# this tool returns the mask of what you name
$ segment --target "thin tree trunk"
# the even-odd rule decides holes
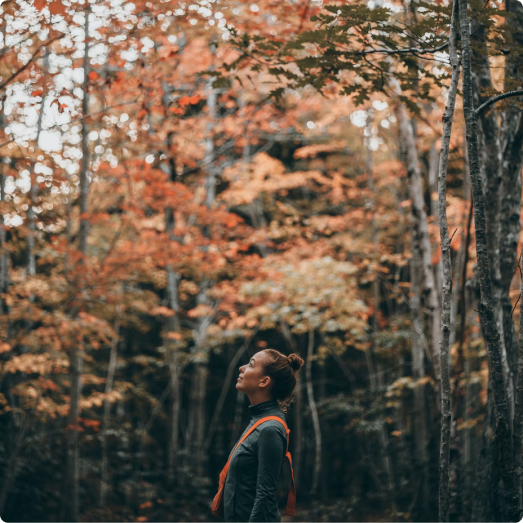
[[[433,271],[431,246],[424,200],[418,154],[410,121],[404,103],[396,105],[396,110],[400,139],[404,149],[405,162],[409,184],[409,190],[415,235],[418,237],[418,246],[420,257],[423,291],[426,298],[426,305],[430,322],[430,351],[436,382],[440,381],[439,349],[440,337],[440,309]]]
[[[479,165],[477,124],[472,95],[470,31],[467,0],[458,0],[460,11],[460,28],[462,47],[463,73],[463,104],[466,126],[466,133],[472,188],[476,234],[476,247],[481,297],[479,310],[482,321],[487,348],[489,368],[494,398],[494,408],[496,420],[496,432],[500,456],[500,464],[504,487],[504,496],[507,509],[507,515],[510,521],[519,521],[519,504],[515,482],[513,453],[507,392],[505,388],[500,335],[496,321],[496,312],[493,307],[492,286],[488,253],[485,211],[485,204]]]
[[[452,75],[447,104],[443,118],[443,132],[440,156],[438,183],[438,213],[442,255],[442,306],[440,351],[441,385],[441,429],[439,467],[439,522],[449,522],[449,470],[451,422],[452,415],[450,373],[449,364],[449,339],[452,326],[450,321],[452,290],[452,276],[450,242],[447,221],[447,213],[446,190],[449,149],[460,70],[457,49],[458,7],[457,0],[454,0],[449,38],[449,52],[452,69]]]
[[[368,186],[372,195],[371,206],[370,210],[371,214],[371,240],[373,244],[375,256],[375,262],[377,266],[379,255],[378,248],[378,239],[375,218],[376,207],[375,200],[375,189],[372,171],[372,152],[370,147],[371,129],[373,111],[369,108],[367,115],[365,133],[366,157],[366,168],[368,176]],[[375,390],[376,386],[381,383],[381,376],[379,364],[377,364],[378,373],[374,371],[374,366],[373,362],[375,338],[377,331],[377,319],[379,307],[379,284],[377,267],[376,268],[373,283],[374,313],[371,325],[371,343],[369,348],[365,353],[369,376],[369,383],[371,390]]]
[[[521,281],[520,317],[518,356],[518,370],[517,377],[516,400],[514,424],[514,433],[513,437],[514,443],[514,453],[517,482],[516,486],[519,498],[519,503],[518,507],[520,516],[522,515],[521,511],[523,495],[523,405],[523,303],[521,299],[523,299],[523,276]]]
[[[77,346],[73,344],[70,350],[70,406],[66,431],[67,464],[64,479],[66,496],[63,502],[65,506],[65,517],[67,521],[78,521],[79,484],[79,428],[78,424],[79,406],[82,385],[81,380],[83,357]],[[87,218],[89,185],[88,174],[89,159],[88,140],[88,128],[85,118],[81,123],[81,133],[82,155],[79,177],[80,181],[80,217],[79,240],[79,250],[84,258],[87,251],[87,240],[89,228],[89,222]],[[89,17],[91,10],[89,2],[84,12],[85,18],[84,33],[83,86],[82,115],[89,115],[89,95],[88,91],[89,73]],[[71,199],[71,193],[67,197]]]
[[[425,404],[425,384],[419,381],[425,376],[424,363],[424,339],[421,324],[420,284],[421,276],[421,265],[419,245],[419,238],[416,233],[416,228],[412,224],[411,233],[411,258],[410,262],[411,276],[411,294],[410,298],[411,330],[412,377],[415,382],[414,395],[414,409],[411,415],[415,449],[415,458],[414,462],[419,480],[418,487],[421,492],[421,500],[417,506],[425,508],[428,500],[428,461],[426,445],[427,441],[427,424]]]
[[[436,143],[437,139],[434,139],[429,150],[428,178],[430,195],[430,205],[431,215],[435,224],[438,220],[438,199],[435,199],[435,195],[438,195],[438,181],[440,156],[436,147]],[[438,296],[438,303],[442,302],[443,270],[442,260],[440,259],[434,266],[435,283]]]
[[[99,503],[101,507],[105,507],[107,494],[109,487],[108,459],[107,438],[107,433],[110,421],[110,413],[111,403],[105,398],[103,405],[103,412],[102,427],[100,435],[102,451],[101,476],[100,489],[100,498]],[[105,394],[107,395],[112,392],[117,359],[117,353],[120,330],[120,305],[116,306],[116,315],[114,325],[114,330],[117,337],[113,342],[111,346],[110,356],[106,381]]]
[[[295,399],[294,412],[294,435],[293,467],[296,490],[298,489],[302,460],[302,445],[303,423],[302,410],[303,412],[303,394],[300,373],[296,375]],[[289,352],[298,353],[298,350],[296,342],[287,324],[280,318],[280,324],[283,336],[287,345]]]
[[[314,328],[310,326],[309,331],[308,351],[306,365],[306,369],[307,391],[310,410],[313,423],[315,439],[315,457],[313,470],[312,485],[310,494],[313,500],[317,496],[322,455],[321,432],[320,424],[313,391],[311,371],[314,346]]]
[[[518,367],[518,341],[516,337],[512,312],[512,305],[509,292],[515,269],[520,226],[521,188],[522,180],[521,173],[523,161],[523,118],[520,109],[511,107],[502,112],[501,124],[500,128],[503,154],[501,192],[499,259],[501,278],[501,301],[503,313],[503,327],[508,363],[513,378],[514,388],[516,386]],[[511,16],[504,19],[515,46],[523,47],[523,33],[520,29],[523,25],[523,6],[518,0],[505,0],[505,8]],[[516,80],[523,82],[520,57],[508,55],[505,62],[505,91],[511,90],[510,81]]]

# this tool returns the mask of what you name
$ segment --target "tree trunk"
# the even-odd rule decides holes
[[[518,359],[516,398],[514,425],[514,433],[513,437],[514,443],[514,452],[517,482],[516,486],[519,498],[519,503],[518,507],[520,516],[521,516],[523,493],[522,489],[523,487],[523,304],[520,299],[520,321],[519,336]],[[523,298],[523,277],[521,283],[521,298]]]
[[[476,234],[476,247],[481,297],[479,310],[482,321],[487,348],[489,368],[494,398],[494,407],[496,422],[496,433],[500,455],[500,464],[504,487],[504,497],[509,521],[519,521],[519,503],[515,486],[514,464],[508,401],[504,380],[501,342],[493,302],[491,277],[488,253],[485,208],[485,202],[479,164],[477,125],[472,96],[470,31],[467,0],[459,0],[463,69],[463,105],[465,117],[467,142],[472,188]]]
[[[404,149],[405,164],[409,183],[409,191],[413,221],[413,231],[418,238],[417,242],[420,255],[421,270],[423,290],[430,323],[430,352],[436,381],[439,382],[440,378],[439,352],[440,334],[440,309],[433,271],[431,246],[424,201],[418,155],[411,124],[404,104],[398,103],[395,110],[398,123],[400,141]]]
[[[426,445],[427,441],[427,423],[425,403],[425,384],[419,381],[425,376],[424,363],[424,346],[425,342],[421,326],[420,287],[421,273],[421,263],[419,245],[419,241],[414,224],[412,224],[411,233],[411,295],[410,300],[411,322],[411,344],[412,366],[412,377],[415,383],[414,392],[414,407],[411,418],[415,449],[415,458],[414,462],[419,480],[418,484],[421,494],[421,500],[417,496],[419,509],[424,509],[428,501],[428,461]],[[415,221],[413,217],[411,223]]]
[[[515,270],[520,224],[521,190],[521,173],[523,161],[523,119],[520,109],[510,107],[502,112],[501,127],[501,145],[503,153],[501,193],[500,226],[499,257],[501,280],[501,301],[503,313],[503,330],[508,361],[508,365],[512,374],[513,382],[516,388],[518,365],[518,342],[516,338],[512,313],[512,305],[509,294],[510,286]],[[523,23],[523,6],[518,0],[506,0],[505,9],[511,14],[513,18],[506,17],[505,22],[509,27],[510,36],[520,49],[523,45],[523,34],[521,30]],[[509,91],[512,87],[508,82],[516,80],[523,83],[523,71],[520,60],[509,55],[506,59],[505,82],[505,89]]]
[[[105,506],[107,493],[109,484],[107,445],[107,431],[109,426],[110,416],[110,410],[111,404],[106,398],[103,405],[103,413],[102,428],[100,436],[101,440],[102,452],[101,477],[100,490],[100,507]],[[114,329],[117,337],[112,343],[106,381],[105,394],[109,394],[113,389],[114,378],[117,358],[118,339],[120,331],[120,307],[118,304],[117,307]]]
[[[440,156],[438,184],[438,212],[442,257],[442,306],[440,347],[441,391],[441,429],[439,467],[439,521],[444,522],[449,521],[449,470],[451,422],[452,415],[450,373],[449,364],[449,339],[452,326],[450,321],[452,290],[452,276],[450,242],[447,221],[447,211],[446,190],[449,149],[459,77],[459,62],[457,54],[457,47],[458,8],[457,0],[454,0],[449,38],[449,52],[452,69],[452,77],[448,95],[447,105],[443,118],[443,132]]]
[[[307,353],[306,369],[307,391],[310,410],[313,423],[315,439],[315,457],[313,470],[312,485],[310,495],[312,499],[315,499],[318,493],[319,478],[321,466],[321,454],[322,450],[321,437],[321,431],[318,414],[314,397],[311,372],[313,352],[314,348],[314,329],[310,326],[309,331],[308,354]]]
[[[79,428],[78,424],[79,404],[81,393],[81,378],[83,362],[83,356],[74,343],[70,350],[70,380],[71,384],[70,397],[70,406],[66,431],[67,462],[65,476],[65,489],[66,495],[64,500],[65,510],[65,517],[67,521],[77,521],[78,517],[79,447]],[[88,128],[85,118],[81,122],[81,133],[82,155],[79,177],[80,181],[80,213],[79,250],[84,258],[87,251],[87,240],[89,228],[89,222],[87,218],[89,186],[88,173],[89,160],[88,139]],[[91,10],[89,3],[84,11],[85,19],[84,31],[83,88],[82,114],[86,116],[89,112],[89,95],[88,91],[89,73],[89,17]],[[71,199],[71,193],[67,197]]]

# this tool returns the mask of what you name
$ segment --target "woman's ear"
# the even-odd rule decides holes
[[[271,382],[271,378],[269,376],[265,376],[260,380],[259,385],[260,387],[265,388],[270,386]]]

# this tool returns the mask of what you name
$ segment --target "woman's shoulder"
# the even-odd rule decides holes
[[[257,428],[261,436],[263,432],[264,436],[277,435],[282,435],[285,440],[286,438],[286,431],[284,426],[279,421],[275,420],[268,420],[261,424]]]

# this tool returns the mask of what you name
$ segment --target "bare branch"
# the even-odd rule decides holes
[[[496,96],[491,98],[477,108],[474,112],[475,117],[477,118],[489,107],[499,101],[505,99],[519,96],[523,96],[523,90],[513,90],[515,91],[510,91]]]

